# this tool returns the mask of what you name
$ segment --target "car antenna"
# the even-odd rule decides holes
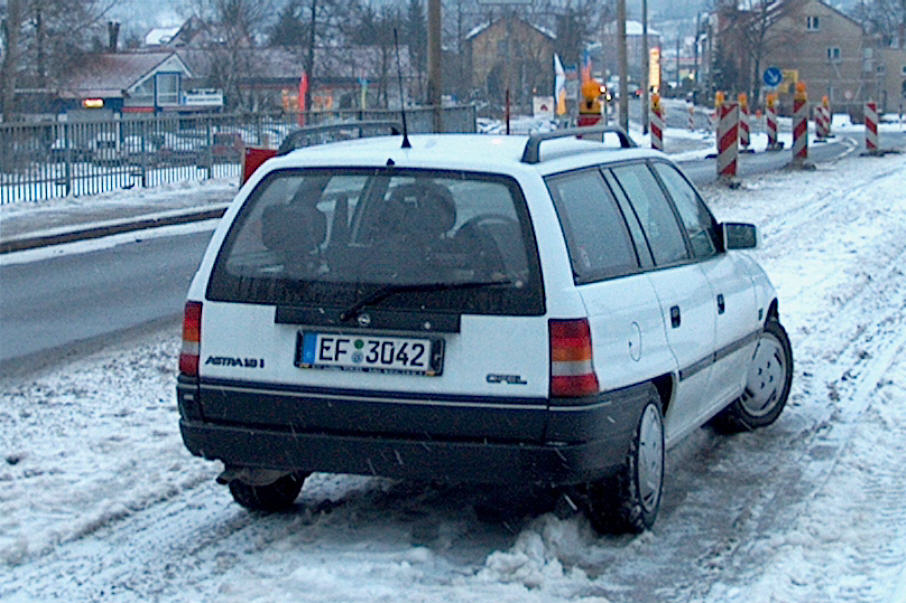
[[[407,124],[403,91],[402,75],[401,68],[397,29],[393,28],[393,33],[396,56],[398,75],[398,80],[400,96],[403,135],[402,148],[412,148],[408,138]]]

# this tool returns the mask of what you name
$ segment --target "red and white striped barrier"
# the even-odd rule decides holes
[[[718,114],[717,137],[717,174],[719,178],[734,178],[737,173],[738,149],[739,114],[739,104],[732,102],[725,102],[717,108]]]
[[[879,154],[878,121],[877,102],[870,101],[865,104],[864,112],[865,134],[865,144],[867,153],[874,155]]]
[[[822,108],[824,113],[825,121],[825,135],[829,138],[833,136],[832,129],[832,113],[829,98],[826,94],[822,99]]]
[[[808,157],[808,105],[804,82],[798,82],[793,104],[793,140],[792,149],[793,161],[795,164],[802,165]]]
[[[690,132],[695,132],[695,116],[694,112],[695,108],[693,104],[690,103],[688,109],[688,128]]]
[[[814,108],[815,133],[816,141],[824,141],[829,137],[830,123],[830,116],[828,110],[823,105],[819,105]]]
[[[649,120],[650,136],[650,140],[651,148],[656,150],[663,151],[664,147],[664,116],[663,107],[660,102],[660,98],[658,94],[653,94],[651,98],[650,116]]]

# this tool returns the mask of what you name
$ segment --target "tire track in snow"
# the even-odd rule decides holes
[[[768,554],[760,545],[764,534],[774,534],[795,523],[807,509],[839,463],[854,428],[872,400],[871,394],[888,369],[900,356],[906,343],[906,317],[902,311],[906,301],[906,280],[901,275],[899,280],[878,279],[889,283],[883,288],[898,290],[886,312],[858,337],[850,339],[844,349],[839,351],[839,361],[814,372],[810,381],[828,385],[833,395],[827,398],[831,403],[822,408],[790,407],[784,413],[798,416],[806,426],[786,435],[785,441],[773,437],[767,432],[746,434],[728,440],[720,436],[716,442],[716,455],[732,453],[725,461],[729,465],[752,462],[748,456],[766,440],[772,451],[756,458],[771,463],[769,468],[762,468],[753,488],[733,503],[740,511],[731,519],[725,534],[698,556],[697,566],[700,573],[679,589],[688,596],[697,599],[723,600],[726,594],[710,597],[713,584],[735,583],[753,567],[760,566],[759,558]],[[845,314],[861,315],[863,301],[879,293],[874,287],[865,289],[849,303],[839,324],[847,324],[848,318]],[[886,507],[902,526],[906,526],[906,510],[899,508],[902,499],[894,497]],[[804,403],[816,399],[819,394],[800,391],[807,386],[800,383],[794,386],[794,392]],[[824,338],[827,332],[814,332],[798,349],[808,348],[808,344]],[[732,440],[741,438],[752,441],[738,450]],[[876,349],[875,355],[865,356],[864,349]],[[801,363],[819,365],[820,359]],[[906,259],[906,252],[899,259]]]
[[[906,260],[906,251],[899,242],[899,255],[891,259],[880,273],[872,274],[836,308],[832,308],[833,320],[825,320],[825,309],[809,315],[810,333],[795,346],[797,380],[791,400],[797,399],[801,407],[788,409],[784,415],[797,414],[811,424],[788,439],[789,452],[774,457],[770,480],[758,484],[753,494],[749,495],[733,524],[733,531],[710,547],[698,562],[710,577],[702,586],[694,586],[689,590],[701,598],[707,595],[711,584],[724,580],[732,582],[752,563],[759,565],[751,536],[778,531],[779,527],[792,525],[822,488],[838,465],[857,423],[872,401],[871,394],[885,373],[902,352],[906,330],[906,279],[901,268]],[[818,388],[826,385],[830,404],[810,410],[801,403],[820,399]],[[906,525],[906,513],[896,504],[901,500],[894,497],[886,511],[896,517],[899,525]],[[822,203],[817,218],[823,218],[838,202]],[[844,342],[843,349],[830,349],[827,342]],[[854,335],[845,336],[850,324],[859,326]]]
[[[903,401],[884,389],[892,385],[883,376],[901,360],[906,349],[906,330],[901,330],[852,383],[850,394],[841,398],[831,423],[817,432],[802,458],[807,461],[801,474],[790,471],[786,479],[788,490],[778,489],[771,506],[780,511],[774,515],[766,514],[759,523],[758,538],[744,541],[722,562],[735,572],[744,573],[743,580],[755,585],[742,587],[756,598],[790,601],[812,601],[819,591],[825,600],[868,601],[888,600],[894,585],[877,577],[887,575],[895,584],[897,575],[905,569],[902,548],[894,543],[906,539],[906,484],[901,471],[906,464],[906,447],[902,426],[884,418],[884,405],[899,406]],[[729,600],[726,585],[719,583],[710,593],[710,600]],[[770,585],[759,573],[745,575],[745,568],[767,567],[766,574],[772,576]],[[825,556],[834,558],[830,576],[824,568]],[[786,491],[805,490],[803,495],[787,496]],[[785,567],[789,560],[804,557],[790,568]],[[810,550],[803,550],[800,542],[810,542]],[[871,466],[865,467],[865,460],[870,458]]]
[[[804,202],[791,210],[778,213],[761,222],[758,229],[770,234],[768,240],[787,236],[793,231],[810,222],[816,222],[830,211],[836,209],[841,200],[839,197],[828,197],[820,192],[815,192],[805,196]],[[854,184],[845,194],[843,200],[848,201],[863,195],[865,191],[870,190],[876,186],[876,181],[870,180]],[[902,168],[896,167],[877,174],[877,178],[885,178],[899,173]]]

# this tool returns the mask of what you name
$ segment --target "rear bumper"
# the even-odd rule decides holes
[[[496,408],[492,403],[424,406],[424,400],[414,406],[407,400],[376,406],[372,399],[329,402],[330,422],[319,427],[323,391],[301,398],[298,391],[281,395],[264,388],[256,399],[250,383],[239,387],[195,383],[181,378],[178,388],[181,415],[180,428],[185,445],[195,455],[234,466],[309,472],[345,473],[415,479],[504,484],[568,485],[596,479],[616,469],[623,461],[645,400],[643,388],[631,388],[601,395],[568,407],[551,400],[545,409]],[[421,416],[432,416],[431,431],[418,429],[426,424],[412,422]],[[267,422],[261,423],[263,406],[267,408]],[[253,417],[246,413],[250,405],[256,408]],[[475,433],[484,424],[485,438]],[[361,419],[370,413],[374,420]],[[206,409],[218,411],[210,416]]]

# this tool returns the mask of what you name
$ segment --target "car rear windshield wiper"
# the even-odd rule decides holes
[[[491,281],[469,281],[402,284],[386,285],[366,295],[352,304],[340,314],[340,321],[345,321],[357,315],[359,311],[367,305],[376,303],[390,296],[400,293],[423,291],[436,291],[503,286],[513,284],[511,280],[495,280]]]

